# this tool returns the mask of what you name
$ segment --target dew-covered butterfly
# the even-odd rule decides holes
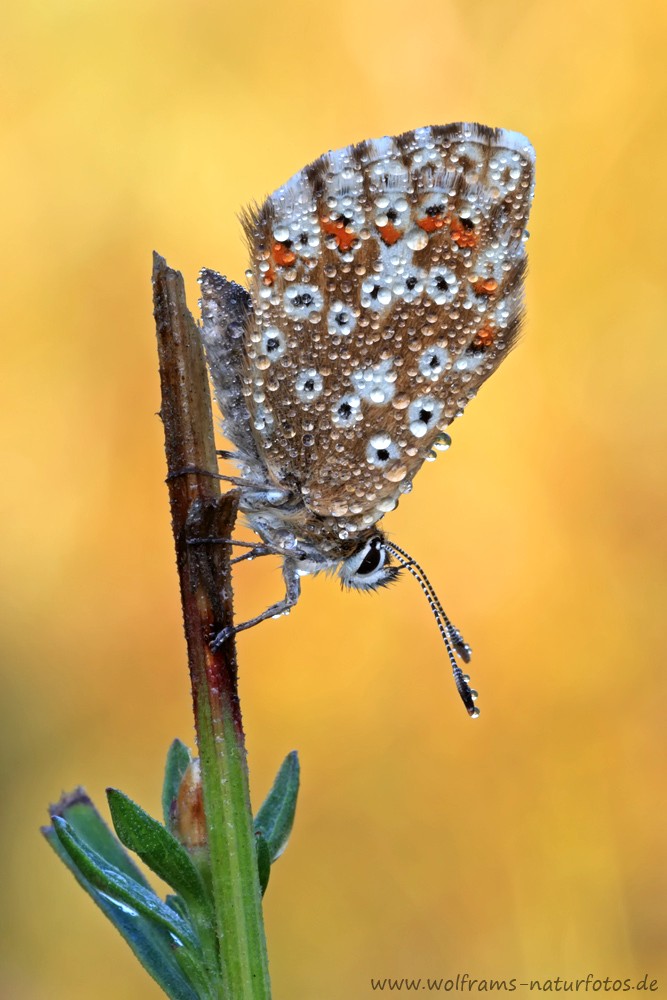
[[[202,335],[226,435],[237,450],[230,453],[241,475],[229,478],[241,487],[240,509],[262,541],[238,559],[273,553],[282,558],[286,597],[255,618],[234,627],[235,632],[287,611],[298,601],[301,575],[336,569],[344,585],[363,590],[378,589],[406,569],[421,583],[445,643],[458,690],[470,716],[477,716],[476,696],[455,658],[468,662],[471,651],[449,620],[421,566],[378,528],[378,522],[395,507],[426,459],[450,444],[446,429],[515,344],[522,319],[526,229],[533,189],[534,149],[522,134],[478,125],[456,124],[421,128],[398,136],[366,141],[319,157],[242,219],[250,248],[249,291],[209,270],[201,272]],[[231,634],[229,627],[213,640],[218,646]]]

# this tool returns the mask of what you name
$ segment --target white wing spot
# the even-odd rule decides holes
[[[422,269],[418,268],[411,264],[407,264],[401,271],[394,280],[393,285],[394,294],[405,302],[412,303],[424,292],[427,275]]]
[[[419,361],[419,369],[422,375],[434,382],[438,380],[442,374],[450,360],[449,353],[443,348],[435,346],[426,349],[421,355]]]
[[[384,433],[373,435],[369,442],[366,453],[367,461],[372,465],[378,468],[384,468],[391,462],[395,460],[400,456],[400,452],[397,446],[388,435]]]
[[[457,279],[455,275],[451,270],[444,268],[435,268],[429,274],[426,286],[426,292],[436,305],[444,305],[452,302],[456,296],[459,287]]]
[[[323,386],[323,381],[322,377],[315,369],[311,368],[303,371],[298,374],[295,384],[295,390],[298,397],[302,402],[308,403],[312,402],[318,398],[322,392]]]
[[[391,285],[385,281],[378,275],[367,279],[362,283],[361,296],[360,302],[362,307],[376,312],[380,312],[390,305],[393,297]]]
[[[373,221],[378,228],[383,228],[390,224],[400,231],[410,222],[410,209],[407,200],[402,192],[396,193],[392,192],[388,194],[381,194],[374,199],[375,211]]]
[[[422,396],[412,402],[408,409],[408,418],[410,431],[415,437],[419,438],[424,437],[429,430],[435,425],[443,409],[442,405],[438,400],[431,396]]]
[[[270,361],[275,361],[283,355],[286,349],[286,339],[284,334],[276,327],[270,327],[262,331],[261,336],[262,354],[268,357]]]
[[[355,394],[349,394],[339,399],[332,408],[332,419],[334,424],[341,427],[349,427],[358,421],[362,419],[361,404],[361,400],[359,396]]]
[[[339,300],[332,303],[328,317],[328,330],[330,335],[346,335],[352,332],[356,326],[356,318],[351,308],[347,306]]]
[[[311,313],[321,311],[323,302],[321,290],[314,285],[304,284],[294,284],[287,289],[284,296],[284,308],[286,313],[293,318],[307,318]]]
[[[459,371],[474,371],[480,367],[484,359],[483,352],[467,354],[467,353],[455,362],[455,368]]]
[[[393,369],[393,361],[389,359],[375,366],[360,370],[352,373],[351,378],[354,388],[361,399],[380,405],[391,401],[395,394],[396,373]]]

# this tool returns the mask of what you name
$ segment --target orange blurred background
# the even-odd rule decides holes
[[[144,1000],[161,995],[118,936],[38,837],[48,801],[81,782],[102,808],[106,784],[115,784],[158,815],[163,757],[174,735],[192,742],[192,719],[166,492],[150,287],[152,249],[183,271],[194,311],[198,268],[208,265],[242,281],[246,260],[237,213],[326,149],[424,124],[469,120],[525,131],[538,150],[537,188],[529,242],[528,321],[522,343],[453,428],[454,448],[422,471],[411,496],[384,523],[395,539],[424,563],[448,610],[476,651],[471,670],[482,714],[471,723],[457,698],[435,624],[412,580],[375,596],[343,594],[331,579],[308,580],[297,612],[240,637],[241,686],[255,805],[261,801],[284,754],[299,749],[303,784],[292,842],[273,873],[265,908],[275,1000],[338,1000],[371,996],[370,976],[577,977],[649,977],[666,986],[667,826],[664,801],[667,692],[665,677],[666,540],[664,234],[666,7],[655,0],[531,3],[519,0],[305,3],[23,1],[5,8],[0,46],[5,110],[0,179],[4,205],[0,263],[3,291],[2,562],[2,907],[0,996],[9,1000]],[[260,611],[282,592],[278,566],[262,561],[237,574],[237,615]]]

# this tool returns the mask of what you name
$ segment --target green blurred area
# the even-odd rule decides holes
[[[3,117],[1,267],[4,315],[2,457],[2,759],[0,996],[13,1000],[145,1000],[160,993],[40,839],[37,829],[61,791],[82,783],[99,804],[111,783],[158,815],[163,757],[174,735],[192,743],[192,723],[166,493],[150,288],[152,249],[183,271],[194,310],[198,268],[208,265],[242,281],[246,255],[236,214],[328,148],[425,124],[471,119],[523,131],[537,147],[538,173],[529,247],[528,318],[522,343],[452,430],[453,448],[422,472],[412,493],[384,523],[398,542],[423,562],[448,611],[475,650],[471,671],[483,715],[472,724],[459,704],[429,610],[411,580],[375,597],[342,594],[332,580],[308,580],[297,612],[238,639],[254,802],[259,805],[284,754],[297,747],[302,765],[302,791],[290,849],[274,870],[265,903],[275,1000],[336,1000],[370,996],[370,976],[633,976],[666,977],[667,824],[662,800],[665,774],[665,455],[664,182],[665,7],[654,0],[556,4],[435,2],[411,8],[395,1],[335,4],[33,2],[7,8],[0,43]],[[239,617],[259,611],[280,593],[280,570],[267,561],[239,570],[236,601]]]

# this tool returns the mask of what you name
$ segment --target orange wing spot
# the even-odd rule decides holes
[[[320,219],[320,224],[323,231],[328,235],[334,235],[338,249],[342,252],[347,252],[351,247],[357,238],[356,234],[347,231],[344,223],[340,220],[335,221],[325,216],[325,218]]]
[[[275,278],[275,272],[272,267],[268,267],[270,268],[264,273],[263,279],[263,284],[267,286],[271,286],[274,282]]]
[[[484,350],[492,346],[495,339],[495,328],[490,324],[486,324],[478,331],[471,345],[472,349]]]
[[[473,283],[473,289],[476,294],[479,295],[491,296],[498,290],[498,283],[495,279],[489,278],[491,279],[480,279]]]
[[[465,228],[460,219],[454,219],[451,224],[451,232],[452,238],[460,248],[473,248],[477,246],[478,242],[478,235],[474,230]]]
[[[449,222],[449,217],[426,216],[423,218],[416,220],[416,224],[424,231],[429,234],[441,229]]]
[[[383,241],[386,245],[391,246],[395,244],[399,240],[400,240],[403,234],[394,226],[392,222],[388,222],[385,226],[377,227]]]
[[[290,267],[296,260],[296,254],[282,243],[277,242],[273,245],[272,252],[273,258],[277,266],[282,267]]]

